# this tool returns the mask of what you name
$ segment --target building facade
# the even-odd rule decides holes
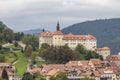
[[[66,44],[72,49],[76,49],[74,48],[79,44],[83,45],[87,50],[95,50],[97,46],[97,42],[96,38],[92,35],[75,35],[71,33],[67,34],[64,35],[61,31],[60,29],[59,22],[58,22],[56,27],[56,31],[54,32],[45,32],[44,29],[42,33],[40,33],[39,40],[39,49],[43,43],[46,43],[50,45],[57,46],[62,46]]]
[[[105,58],[110,55],[111,51],[110,53],[110,48],[108,47],[104,47],[102,48],[96,48],[95,50],[98,54],[103,56],[103,59],[107,59]]]

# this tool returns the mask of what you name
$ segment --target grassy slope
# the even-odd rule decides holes
[[[17,74],[15,74],[19,76],[23,75],[24,71],[25,72],[27,68],[28,61],[24,55],[24,53],[18,52],[16,54],[18,57],[18,61],[15,65],[17,69]]]
[[[9,62],[13,62],[17,57],[13,54],[15,53],[7,53],[6,55],[5,53],[5,58],[6,60],[4,61]]]

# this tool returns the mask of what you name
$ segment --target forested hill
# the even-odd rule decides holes
[[[111,52],[114,54],[120,52],[120,18],[114,18],[112,19],[96,20],[92,21],[88,21],[80,23],[74,24],[70,26],[63,29],[62,28],[63,33],[70,33],[70,32],[74,34],[90,34],[94,35],[97,39],[98,47],[109,46],[111,48]]]
[[[6,26],[3,22],[0,21],[0,45],[5,42],[12,42],[12,41],[14,37],[14,35],[13,30],[12,30]]]

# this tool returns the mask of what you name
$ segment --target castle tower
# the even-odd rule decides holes
[[[59,21],[57,22],[56,31],[60,31],[60,28]]]
[[[53,45],[56,46],[62,46],[63,44],[63,36],[64,36],[60,29],[59,20],[57,23],[56,30],[53,34]]]
[[[45,32],[45,29],[43,28],[42,32]]]

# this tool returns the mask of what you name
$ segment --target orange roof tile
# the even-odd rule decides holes
[[[95,50],[99,51],[100,50],[110,50],[110,48],[108,47],[105,47],[101,48],[96,48]]]
[[[62,35],[64,34],[60,31],[56,31],[52,34],[55,35]]]
[[[93,73],[96,77],[100,77],[101,75],[98,71],[94,71]]]
[[[45,37],[49,37],[53,36],[53,33],[49,32],[42,32],[41,31],[40,36]]]
[[[90,61],[94,64],[100,64],[101,62],[101,60],[99,59],[90,59]]]
[[[55,75],[58,71],[59,70],[54,69],[52,70],[50,70],[47,74],[47,76],[51,76]]]
[[[66,40],[96,40],[96,38],[94,36],[90,35],[74,35],[70,33],[71,34],[64,35],[63,39]]]

